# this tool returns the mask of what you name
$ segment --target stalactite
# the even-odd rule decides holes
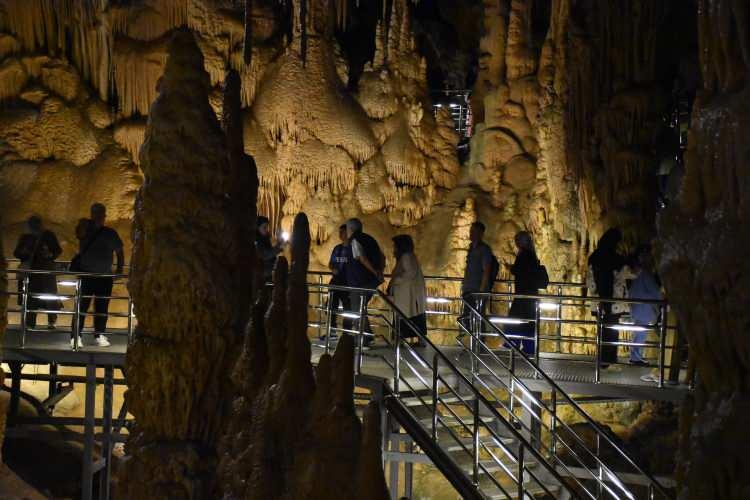
[[[298,0],[300,3],[300,51],[303,69],[305,67],[307,58],[307,45],[308,41],[307,39],[308,17],[308,0]]]
[[[252,0],[245,0],[245,6],[244,17],[245,23],[244,28],[245,28],[243,48],[243,56],[245,65],[250,65],[252,61]]]

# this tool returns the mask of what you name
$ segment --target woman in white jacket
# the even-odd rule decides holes
[[[392,276],[387,290],[388,294],[399,309],[409,319],[411,323],[418,331],[426,336],[427,331],[425,310],[426,292],[424,276],[414,251],[413,239],[408,235],[398,235],[392,238],[394,255],[396,263],[392,272]],[[399,323],[401,338],[416,338],[419,345],[423,345],[417,334],[408,325],[404,320],[400,319]]]

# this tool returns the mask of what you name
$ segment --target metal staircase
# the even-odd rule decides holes
[[[564,392],[535,365],[534,361],[513,345],[505,333],[469,304],[465,308],[466,314],[458,321],[461,333],[458,342],[464,348],[460,356],[470,361],[452,359],[416,328],[387,296],[377,291],[377,295],[393,317],[379,315],[391,332],[390,347],[395,354],[391,361],[382,359],[390,368],[382,397],[389,427],[383,450],[386,460],[400,457],[405,461],[433,463],[463,498],[492,499],[570,498],[606,499],[673,498],[672,493],[638,465],[616,440],[592,420],[569,395]],[[544,388],[532,390],[514,373],[519,366],[531,367]],[[511,346],[503,356],[492,351],[482,339],[487,335],[499,336]],[[557,406],[563,402],[579,423],[569,425],[559,418]],[[407,338],[418,338],[426,347],[414,347]],[[407,450],[400,441],[413,443]]]

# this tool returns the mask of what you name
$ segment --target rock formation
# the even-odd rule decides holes
[[[680,472],[683,499],[721,498],[726,499],[746,498],[749,493],[747,477],[750,472],[745,456],[747,416],[750,400],[748,381],[750,350],[747,335],[750,324],[746,295],[750,285],[750,269],[746,251],[750,242],[748,190],[750,186],[750,143],[747,139],[750,126],[750,12],[746,3],[726,1],[709,2],[699,1],[699,22],[702,86],[693,111],[684,178],[677,203],[659,218],[659,239],[661,250],[661,271],[666,283],[668,294],[675,305],[680,324],[690,343],[691,354],[697,363],[698,383],[694,398],[689,399],[682,413]]]
[[[250,164],[237,149],[236,108],[226,114],[227,142],[209,102],[209,74],[204,70],[203,57],[190,31],[178,31],[169,43],[169,54],[163,78],[159,82],[159,95],[151,107],[140,162],[146,179],[138,195],[133,233],[134,246],[129,288],[138,317],[138,326],[127,356],[128,391],[126,399],[138,425],[128,443],[129,460],[124,468],[123,496],[129,498],[208,498],[215,474],[216,446],[223,431],[232,391],[229,376],[250,308],[253,258],[252,241],[248,236],[251,217],[244,188],[253,189],[254,171],[249,171]],[[236,102],[237,91],[229,79],[226,103]]]
[[[380,418],[377,406],[371,407],[366,414],[363,432],[353,404],[353,343],[350,337],[343,336],[333,357],[323,355],[313,378],[306,321],[307,291],[305,283],[309,257],[310,234],[306,215],[300,214],[295,219],[292,236],[291,265],[287,272],[287,260],[281,256],[274,272],[274,287],[270,305],[263,302],[263,296],[255,305],[252,319],[247,328],[243,350],[234,371],[234,382],[239,389],[222,446],[219,470],[219,483],[224,489],[224,498],[241,499],[269,499],[388,498],[380,453]]]

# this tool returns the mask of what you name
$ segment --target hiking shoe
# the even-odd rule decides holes
[[[103,335],[100,334],[95,336],[95,340],[97,345],[101,347],[107,347],[111,345],[107,338]]]

